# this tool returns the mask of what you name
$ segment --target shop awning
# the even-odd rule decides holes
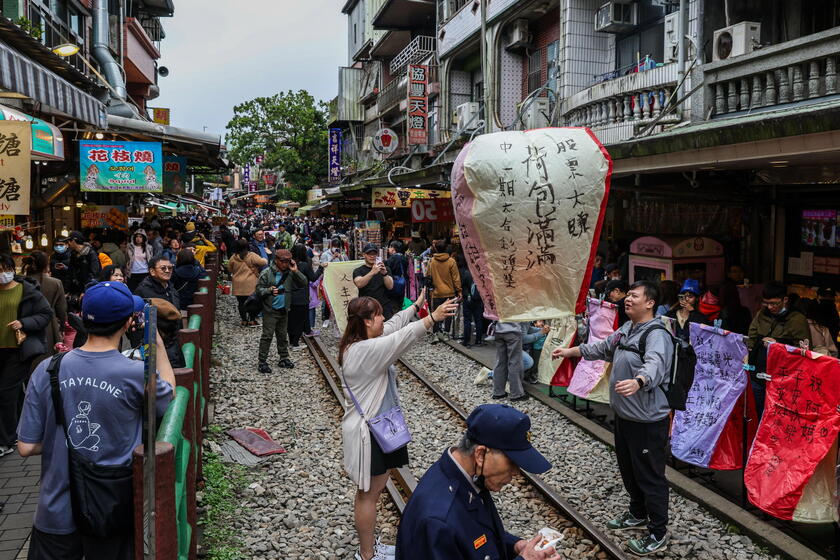
[[[46,160],[52,160],[59,161],[64,159],[64,142],[62,133],[57,127],[47,122],[10,108],[0,105],[0,120],[17,121],[26,121],[31,122],[32,134],[31,138],[32,150],[32,159],[37,161]]]
[[[334,203],[331,201],[323,201],[311,207],[312,212],[313,211],[317,211],[325,208],[328,207]]]
[[[82,122],[90,124],[98,128],[107,127],[105,105],[96,99],[44,67],[20,54],[4,42],[0,41],[0,88],[29,97],[45,106],[45,111],[50,108]]]
[[[308,211],[312,210],[313,206],[303,206],[299,208],[298,208],[296,212],[295,211],[295,216],[305,216]]]
[[[228,162],[221,157],[222,144],[220,136],[203,132],[136,119],[132,119],[113,115],[108,115],[107,119],[109,132],[124,133],[140,139],[165,142],[175,149],[179,155],[185,155],[191,164],[205,165],[219,168],[228,166]]]

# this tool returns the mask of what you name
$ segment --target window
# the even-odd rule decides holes
[[[543,49],[539,49],[529,55],[528,72],[528,92],[530,93],[542,86],[541,68]]]
[[[558,76],[557,77],[558,66],[558,54],[559,41],[554,41],[549,43],[546,50],[547,54],[547,77],[548,87],[550,91],[549,96],[552,102],[556,102],[557,100],[556,96],[560,96],[557,90]]]

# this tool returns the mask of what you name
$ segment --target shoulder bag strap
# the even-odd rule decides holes
[[[51,391],[54,409],[56,425],[61,427],[67,441],[68,448],[72,449],[67,432],[67,427],[60,392],[59,375],[61,363],[67,352],[63,352],[55,355],[51,358],[47,369],[50,379]]]
[[[363,419],[367,422],[367,419],[364,412],[351,389],[349,384],[346,379],[342,370],[341,376],[344,386],[347,390],[352,400],[357,411]]]

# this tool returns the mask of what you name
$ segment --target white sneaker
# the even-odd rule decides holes
[[[15,447],[13,446],[0,445],[0,457],[11,454],[15,451]]]
[[[374,554],[369,560],[391,560],[395,557],[385,555],[375,549]],[[363,560],[363,558],[358,550],[354,555],[354,560]]]
[[[325,330],[329,328],[330,324],[330,320],[324,320],[322,324],[322,330]]]
[[[486,367],[482,367],[477,375],[474,380],[474,385],[480,385],[487,381],[492,370]]]
[[[396,551],[396,547],[391,545],[387,545],[381,542],[380,538],[378,536],[374,548],[375,554],[381,554],[389,558],[394,558]]]

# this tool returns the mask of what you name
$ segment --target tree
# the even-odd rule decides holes
[[[232,160],[240,164],[251,162],[259,155],[265,155],[264,168],[282,170],[290,190],[303,192],[301,203],[305,201],[305,191],[315,186],[326,173],[328,133],[326,123],[328,114],[326,103],[315,100],[306,90],[290,91],[268,97],[259,97],[234,107],[234,116],[227,126],[228,133],[226,141]],[[297,192],[293,192],[297,197],[301,197]]]

